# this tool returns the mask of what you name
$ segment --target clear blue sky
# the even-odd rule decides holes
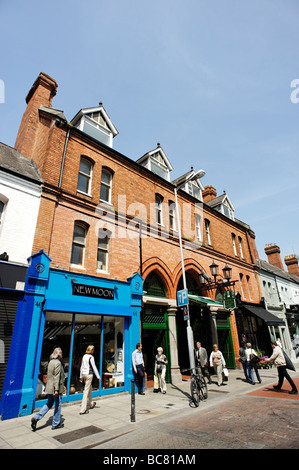
[[[38,0],[0,0],[1,29],[0,34],[1,61],[0,78],[5,84],[5,102],[0,104],[0,140],[13,147],[25,105],[25,96],[41,70],[58,81],[58,91],[52,106],[63,110],[70,121],[80,108],[98,105],[101,100],[120,134],[114,140],[114,149],[135,160],[160,143],[173,166],[172,180],[191,169],[204,169],[206,174],[202,181],[204,185],[214,185],[219,195],[225,189],[236,208],[236,217],[248,223],[255,232],[259,256],[265,260],[264,244],[274,242],[280,245],[282,257],[292,253],[299,254],[299,162],[299,105],[291,102],[291,82],[299,77],[299,0],[110,0],[69,0],[45,2]]]

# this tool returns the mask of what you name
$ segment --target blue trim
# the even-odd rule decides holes
[[[31,256],[24,290],[20,299],[18,305],[0,407],[3,420],[31,413],[35,405],[41,406],[47,400],[41,400],[36,403],[35,396],[42,348],[45,320],[45,314],[47,310],[73,314],[73,322],[70,353],[70,365],[73,354],[75,313],[102,315],[101,342],[101,359],[103,355],[103,322],[105,316],[122,316],[125,320],[124,343],[124,386],[110,389],[103,389],[100,382],[99,390],[92,392],[94,396],[107,395],[125,390],[130,392],[130,381],[133,376],[132,372],[131,355],[135,348],[136,342],[140,341],[140,315],[143,291],[142,284],[143,278],[137,273],[126,281],[118,281],[79,274],[50,269],[51,260],[42,249],[39,253]],[[72,283],[76,282],[90,286],[114,289],[114,299],[103,298],[83,297],[73,294]],[[62,401],[75,401],[83,398],[81,394],[70,395],[71,369],[70,367],[67,386],[67,394]],[[102,378],[102,359],[99,372]]]

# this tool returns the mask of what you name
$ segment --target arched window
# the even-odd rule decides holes
[[[109,243],[112,232],[103,229],[99,229],[98,238],[97,260],[97,270],[107,272],[108,270],[108,265],[109,247]]]
[[[211,245],[211,241],[210,226],[210,221],[207,219],[205,219],[205,223],[206,239],[208,244]]]
[[[156,297],[166,297],[166,292],[163,284],[159,277],[156,273],[152,273],[147,276],[147,277],[144,283],[144,290],[146,293],[145,295]]]
[[[108,169],[103,167],[102,172],[101,182],[100,193],[100,200],[106,202],[111,203],[112,197],[112,183],[113,173]]]
[[[162,211],[163,203],[163,198],[161,195],[157,194],[155,196],[156,218],[156,223],[160,225],[164,224],[163,223],[163,209]]]
[[[83,156],[81,156],[80,163],[79,172],[78,176],[77,191],[82,192],[89,195],[91,194],[91,188],[92,174],[93,164],[90,160]]]
[[[88,228],[87,227],[84,223],[80,222],[75,222],[73,236],[72,248],[71,259],[71,264],[82,266],[84,265],[84,259],[86,243],[86,237]]]

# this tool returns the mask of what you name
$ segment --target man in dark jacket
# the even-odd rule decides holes
[[[64,389],[64,385],[65,377],[63,366],[61,362],[62,354],[61,348],[56,348],[53,352],[50,358],[50,361],[48,365],[47,376],[47,381],[46,385],[45,392],[48,396],[48,401],[31,420],[31,426],[34,432],[36,429],[37,421],[39,421],[49,410],[55,403],[54,413],[52,423],[52,429],[56,429],[63,426],[60,421],[61,415],[61,404],[62,394]]]

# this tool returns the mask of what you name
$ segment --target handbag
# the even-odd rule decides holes
[[[260,362],[260,358],[256,355],[254,354],[250,354],[250,362],[254,364],[256,364]]]
[[[286,363],[286,368],[293,371],[297,371],[296,370],[291,360],[285,352],[283,349],[283,351],[284,356]]]
[[[157,364],[157,366],[156,370],[157,374],[163,373],[162,372],[162,365],[161,364]]]

